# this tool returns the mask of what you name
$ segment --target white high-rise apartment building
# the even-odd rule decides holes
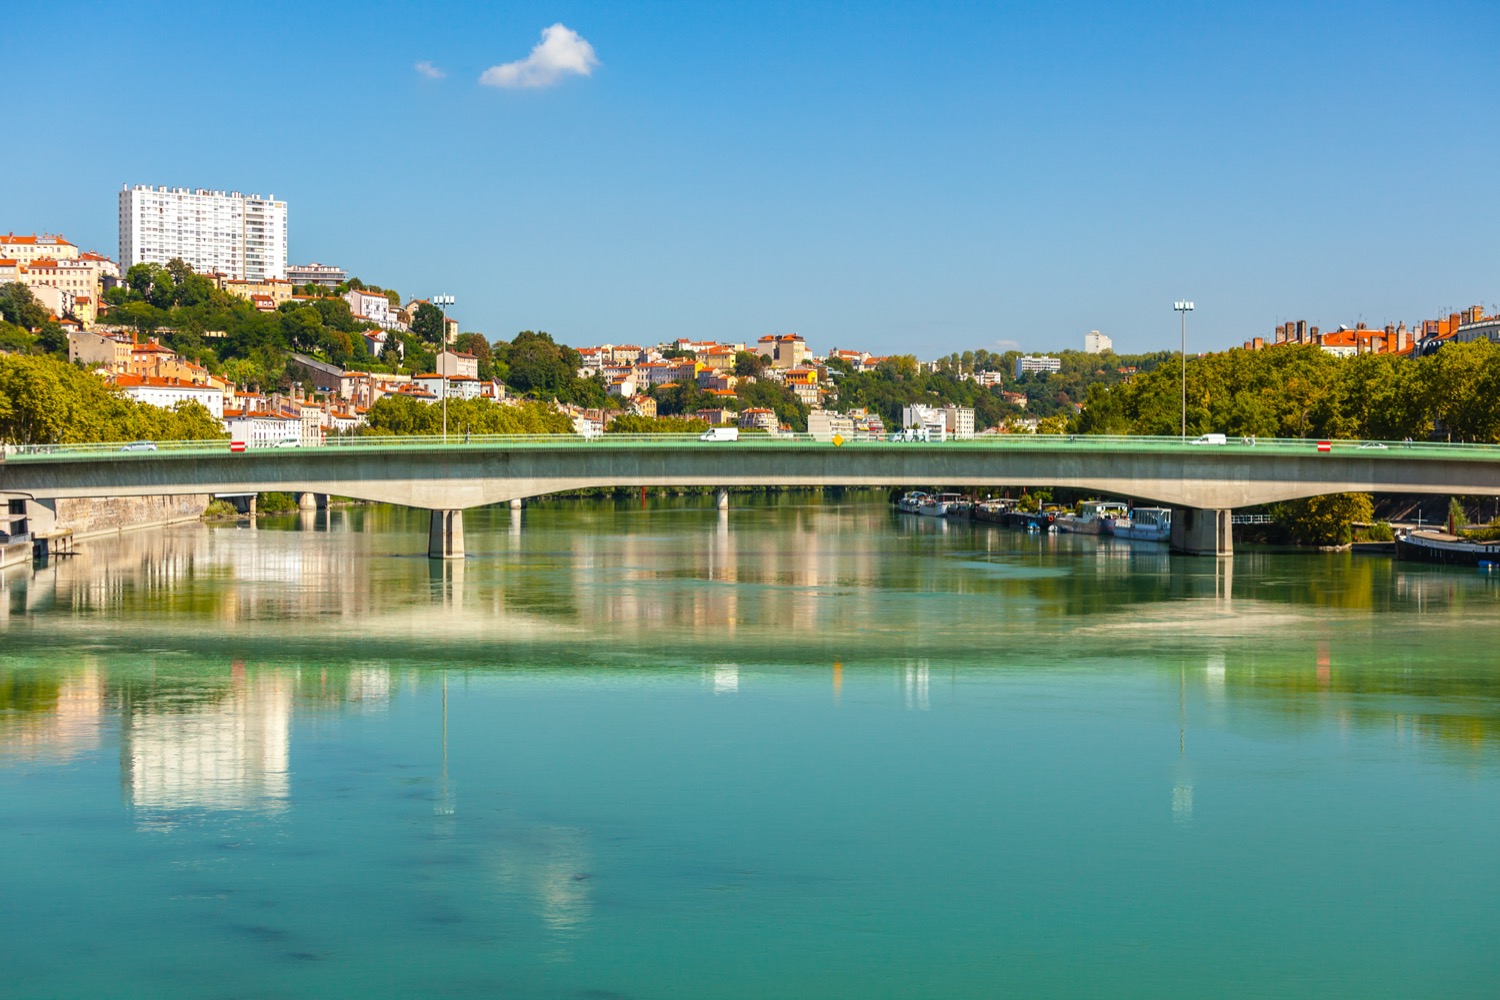
[[[1097,329],[1086,334],[1084,340],[1084,352],[1090,354],[1099,354],[1112,351],[1112,338],[1102,334]]]
[[[263,199],[257,194],[192,189],[126,185],[119,194],[120,268],[125,269],[142,262],[162,264],[179,257],[200,273],[220,272],[234,279],[257,281],[287,277],[287,205],[271,196]]]

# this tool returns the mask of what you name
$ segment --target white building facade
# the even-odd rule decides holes
[[[1015,374],[1017,378],[1029,372],[1056,373],[1061,371],[1061,358],[1046,356],[1023,356],[1016,359],[1015,368]]]
[[[175,378],[163,378],[121,374],[114,377],[114,381],[130,399],[165,409],[171,409],[181,402],[199,402],[217,419],[224,419],[224,391],[218,387],[196,384]]]
[[[1112,339],[1096,329],[1086,334],[1084,340],[1084,352],[1090,354],[1100,354],[1112,351]]]
[[[162,264],[179,257],[200,273],[222,273],[233,279],[248,280],[285,279],[287,270],[287,205],[271,196],[263,199],[257,194],[139,185],[123,187],[119,197],[120,266],[125,269],[139,263]]]

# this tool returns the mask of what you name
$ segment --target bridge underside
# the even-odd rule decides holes
[[[51,498],[283,491],[304,495],[332,495],[434,510],[432,553],[443,557],[462,555],[462,509],[589,487],[786,486],[942,486],[958,488],[1064,487],[1167,505],[1175,508],[1173,544],[1180,551],[1225,555],[1232,551],[1228,512],[1235,508],[1339,492],[1500,495],[1500,462],[1397,458],[1376,454],[1196,449],[1172,452],[1134,452],[1061,438],[1020,447],[870,446],[806,442],[784,445],[691,442],[576,445],[557,447],[482,445],[458,448],[360,447],[236,454],[174,455],[167,453],[84,459],[59,458],[0,464],[0,495]]]
[[[523,448],[485,447],[440,450],[312,449],[264,454],[128,457],[114,459],[37,461],[0,465],[0,493],[49,498],[278,491],[334,495],[429,509],[455,510],[579,488],[630,486],[837,486],[1066,487],[1185,508],[1225,510],[1309,496],[1352,491],[1500,496],[1500,462],[1399,460],[1337,455],[1195,451],[1187,453],[1124,454],[1061,441],[1055,445],[988,451],[978,449],[807,444],[773,447],[707,443],[690,446]]]

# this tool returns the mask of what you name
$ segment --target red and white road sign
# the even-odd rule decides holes
[[[1319,441],[1317,444],[1317,450],[1320,452],[1331,452],[1331,442],[1327,441]]]
[[[243,441],[231,441],[230,446],[230,452],[244,452],[246,448],[246,443]]]

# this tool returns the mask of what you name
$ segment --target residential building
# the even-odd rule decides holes
[[[824,410],[816,410],[808,414],[808,433],[817,441],[831,441],[836,435],[844,440],[855,440],[855,421],[847,415]]]
[[[829,360],[836,359],[846,362],[857,372],[864,372],[866,362],[870,359],[870,355],[866,352],[855,350],[846,350],[834,349],[828,352]]]
[[[740,428],[751,429],[759,429],[772,434],[776,433],[779,429],[779,421],[774,410],[767,408],[752,407],[741,411],[738,417],[738,424]]]
[[[1100,354],[1112,351],[1112,339],[1096,329],[1086,334],[1084,340],[1084,352],[1090,354]]]
[[[477,356],[471,353],[446,349],[437,355],[435,366],[437,372],[444,375],[469,377],[477,379],[479,375],[479,364]]]
[[[6,257],[0,251],[0,284],[14,282],[23,284],[50,310],[58,317],[73,316],[86,323],[93,323],[99,298],[107,283],[113,283],[110,273],[118,274],[113,262],[96,254],[60,258],[33,256],[27,261]]]
[[[300,411],[292,413],[262,409],[253,409],[248,405],[243,408],[226,409],[223,416],[225,427],[233,442],[244,442],[248,448],[275,446],[279,442],[291,439],[302,440],[303,423]]]
[[[712,425],[734,424],[738,416],[736,412],[721,406],[699,409],[695,414],[697,418],[703,420]]]
[[[779,369],[788,369],[800,366],[812,356],[803,338],[797,334],[785,335],[769,335],[760,337],[757,346],[757,351],[773,367]]]
[[[270,197],[212,190],[125,185],[119,194],[120,266],[126,269],[141,262],[162,264],[179,257],[199,273],[220,272],[233,279],[261,280],[287,277],[287,204]]]
[[[480,397],[480,383],[476,376],[460,375],[446,376],[438,373],[427,373],[412,376],[412,383],[441,399],[446,395],[449,399],[472,399]]]
[[[254,301],[258,298],[268,299],[272,304],[273,309],[292,299],[294,286],[290,280],[274,278],[253,280],[228,278],[222,275],[214,275],[215,281],[220,289],[233,296]]]
[[[346,282],[348,278],[347,272],[341,268],[316,262],[306,265],[289,265],[286,270],[286,279],[299,287],[311,284],[329,287],[335,287]]]
[[[84,331],[76,331],[68,335],[69,348],[68,353],[70,362],[93,367],[102,367],[118,371],[125,371],[129,369],[132,353],[132,342],[129,336],[122,334],[103,334]]]
[[[1033,372],[1046,373],[1056,373],[1061,371],[1061,358],[1047,356],[1023,356],[1016,359],[1015,374],[1017,378],[1027,373]]]
[[[928,439],[940,441],[950,439],[964,440],[974,438],[974,409],[950,404],[940,407],[921,404],[913,404],[902,408],[902,423],[904,428],[916,428],[927,432]]]
[[[76,305],[74,293],[45,284],[32,284],[24,281],[35,299],[52,314],[60,319],[70,315],[74,312]],[[5,283],[5,278],[0,273],[0,283]]]
[[[652,418],[656,417],[658,412],[656,400],[650,396],[642,395],[636,395],[630,399],[629,404],[631,411],[637,415]]]
[[[223,389],[209,385],[201,385],[175,378],[163,378],[117,373],[110,379],[131,399],[165,409],[171,409],[181,402],[189,401],[201,403],[218,419],[223,419],[225,414]]]
[[[607,384],[607,391],[610,396],[626,399],[633,397],[637,391],[637,384],[632,376],[620,376],[610,380]]]
[[[343,296],[356,320],[372,322],[387,330],[400,328],[400,324],[389,298],[383,293],[373,293],[358,289],[351,289]]]
[[[697,359],[708,367],[718,371],[732,372],[735,366],[737,351],[734,346],[718,345],[713,345],[705,349],[694,353]]]
[[[1479,317],[1459,326],[1456,331],[1454,338],[1456,342],[1470,342],[1481,339],[1487,339],[1493,342],[1500,343],[1500,317],[1484,317],[1481,311]]]
[[[19,236],[12,232],[0,237],[0,258],[14,260],[24,265],[43,258],[56,260],[75,259],[79,257],[78,247],[60,235],[51,234]]]
[[[372,357],[379,359],[388,343],[394,343],[399,356],[404,360],[404,343],[398,338],[394,338],[388,330],[383,329],[379,330],[368,330],[361,332],[368,350]]]

